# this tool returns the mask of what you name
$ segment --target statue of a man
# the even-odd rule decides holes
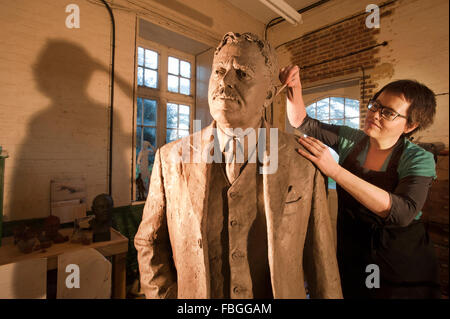
[[[314,165],[296,153],[298,146],[294,136],[274,129],[263,119],[263,112],[275,96],[278,71],[275,55],[268,43],[249,33],[227,33],[215,51],[207,98],[214,122],[204,129],[189,136],[161,147],[156,153],[148,196],[144,209],[142,221],[134,240],[137,249],[142,288],[148,298],[306,298],[305,279],[312,298],[341,298],[341,289],[323,178]],[[186,156],[186,149],[193,152]]]

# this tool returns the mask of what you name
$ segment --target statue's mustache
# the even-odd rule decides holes
[[[213,99],[219,98],[222,99],[227,99],[240,102],[241,100],[239,94],[232,89],[233,88],[225,87],[218,87],[213,93]]]

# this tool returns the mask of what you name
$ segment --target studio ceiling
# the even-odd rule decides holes
[[[258,0],[226,0],[234,6],[245,12],[249,15],[261,22],[267,24],[271,20],[279,16],[279,15],[271,10],[261,2]],[[308,6],[318,1],[316,0],[284,0],[296,10],[299,10]]]

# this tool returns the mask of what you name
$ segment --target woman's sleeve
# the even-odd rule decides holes
[[[428,192],[434,178],[436,179],[434,155],[411,143],[406,149],[399,162],[398,172],[399,176],[399,183],[394,192],[390,193],[391,199],[391,208],[388,216],[386,219],[386,224],[391,224],[401,226],[405,226],[409,225],[422,209],[427,198]]]
[[[297,129],[301,131],[302,133],[315,138],[319,140],[330,147],[338,153],[339,135],[339,130],[341,126],[323,123],[317,120],[312,118],[307,115],[303,121],[303,122]]]
[[[395,225],[403,227],[407,226],[411,223],[421,210],[426,201],[428,192],[434,178],[430,176],[407,176],[400,180],[400,181],[394,192],[390,193],[391,201],[391,208],[388,216],[385,220],[385,224]]]

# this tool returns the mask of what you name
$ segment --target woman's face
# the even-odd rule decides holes
[[[368,109],[363,130],[369,136],[378,140],[385,140],[390,139],[397,140],[403,133],[407,133],[413,130],[416,126],[409,127],[407,123],[407,119],[402,117],[398,116],[392,121],[386,119],[381,116],[380,110],[373,112]],[[410,103],[405,100],[404,96],[384,91],[383,91],[376,100],[379,104],[392,110],[406,117]]]

